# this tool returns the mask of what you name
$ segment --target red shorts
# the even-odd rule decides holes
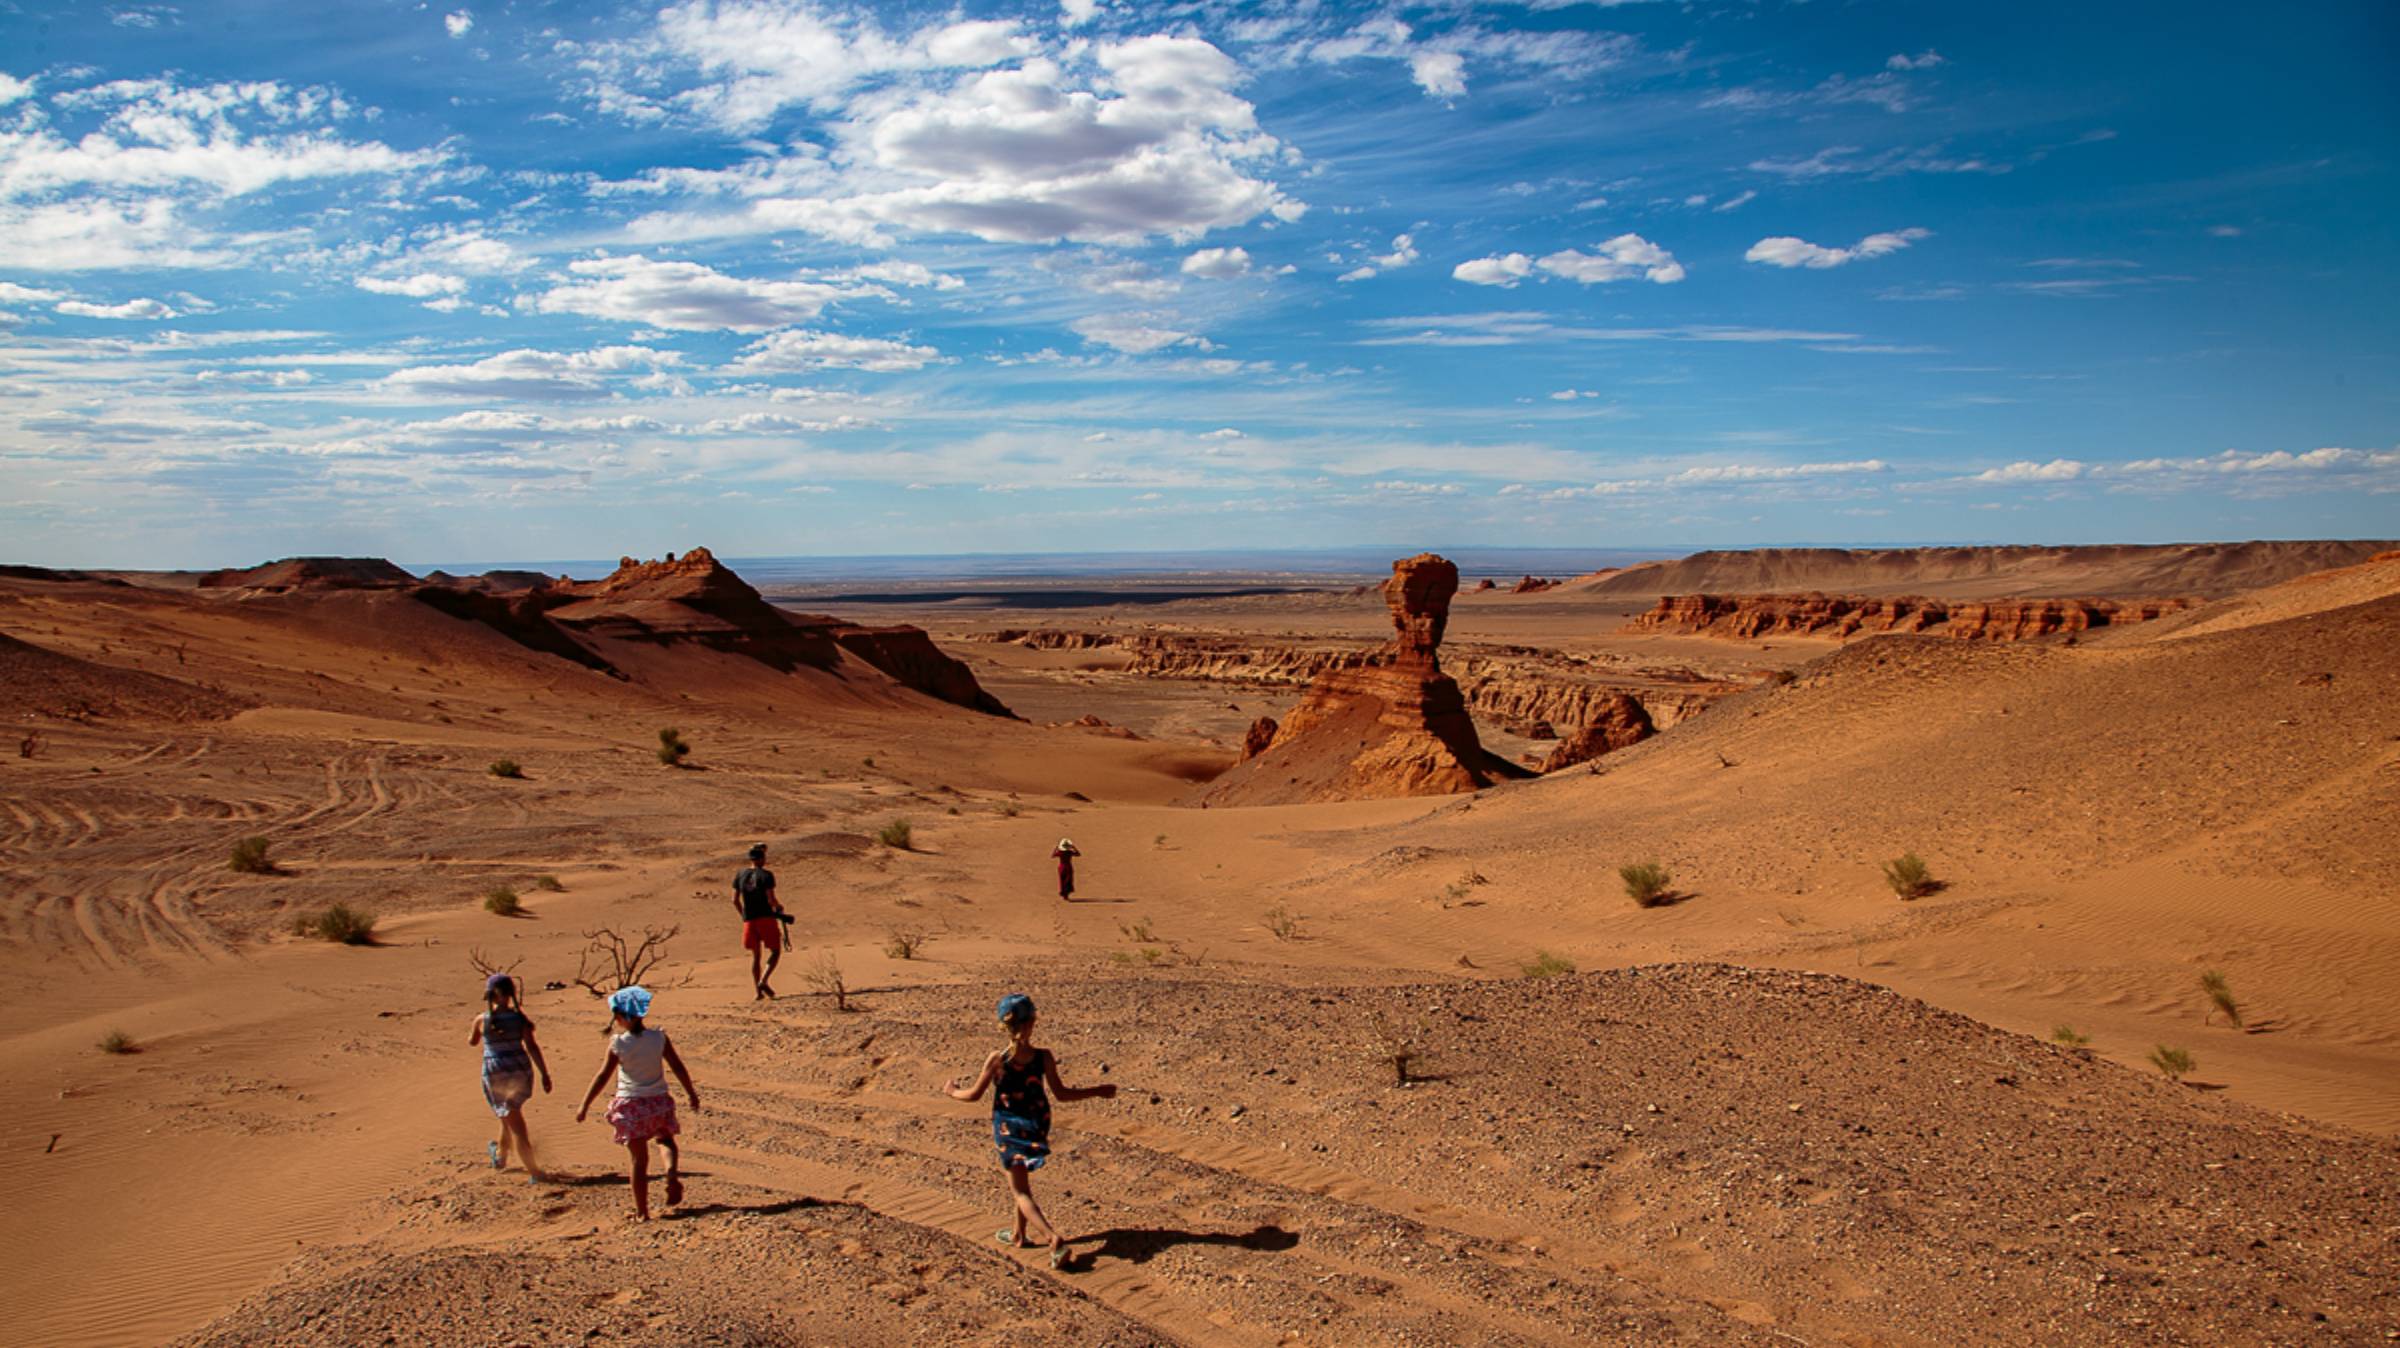
[[[776,917],[745,920],[743,927],[743,947],[747,950],[763,949],[779,953],[783,947],[782,923]]]

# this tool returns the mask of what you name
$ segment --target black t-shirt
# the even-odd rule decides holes
[[[744,921],[750,921],[775,917],[774,899],[776,882],[773,872],[759,867],[748,867],[737,873],[733,883],[735,891],[741,902]]]

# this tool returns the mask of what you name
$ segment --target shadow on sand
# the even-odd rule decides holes
[[[1248,1232],[1200,1232],[1161,1228],[1115,1228],[1093,1235],[1076,1237],[1067,1242],[1070,1252],[1069,1267],[1086,1267],[1110,1259],[1137,1264],[1146,1263],[1164,1250],[1187,1245],[1218,1245],[1265,1252],[1282,1252],[1298,1246],[1299,1235],[1274,1225],[1263,1225]]]

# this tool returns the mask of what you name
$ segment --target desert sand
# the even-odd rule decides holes
[[[1486,749],[1522,769],[1479,791],[1226,804],[1207,799],[1259,717],[1287,721],[1333,661],[1375,659],[1395,614],[1371,587],[1142,604],[765,602],[692,556],[554,590],[520,576],[431,595],[378,569],[282,567],[191,576],[0,574],[1,1062],[24,1091],[0,1166],[19,1210],[0,1239],[17,1343],[2368,1343],[2400,1336],[2400,682],[2400,555],[2371,544],[1661,561],[1692,592],[2195,601],[2142,622],[2014,640],[1625,630],[1667,590],[1639,567],[1529,592],[1461,590],[1438,647]],[[690,1194],[647,1226],[629,1222],[623,1151],[573,1107],[603,1052],[585,933],[673,929],[654,1017],[690,1062],[707,1108],[684,1118]],[[938,1093],[996,1046],[992,1001],[1027,990],[1070,1080],[1116,1082],[1118,1098],[1059,1107],[1058,1157],[1037,1184],[1076,1255],[1063,1272],[990,1239],[1007,1214],[984,1111]],[[557,1084],[528,1114],[555,1183],[492,1170],[469,1030],[481,960],[524,977]],[[760,840],[797,920],[774,1002],[754,1002],[726,882]],[[1530,768],[1618,695],[1640,704],[1655,733],[1550,774]],[[304,939],[291,920],[337,902],[374,912],[371,945]],[[1671,871],[1671,902],[1637,908],[1616,870],[1653,859]],[[1879,872],[1903,852],[1923,857],[1939,888],[1904,903]],[[1047,857],[1061,835],[1083,850],[1077,902],[1057,899]],[[266,837],[273,874],[230,871],[230,847]],[[2241,1024],[2213,1012],[2199,975],[2225,974]],[[2198,1060],[2179,1083],[2146,1062],[2163,1045]],[[847,1011],[806,975],[822,959],[841,971]],[[669,726],[693,746],[680,768],[656,752]],[[485,911],[504,885],[524,914]]]

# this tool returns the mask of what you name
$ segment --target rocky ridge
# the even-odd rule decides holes
[[[2015,641],[2154,620],[2195,606],[2198,601],[2182,598],[2119,600],[2092,598],[2003,599],[1953,602],[1919,596],[1872,596],[1817,593],[1785,594],[1704,594],[1662,595],[1653,608],[1630,621],[1623,630],[1687,633],[1734,639],[1780,636],[1829,636],[1839,638],[1886,632],[1928,633],[1964,640]]]

